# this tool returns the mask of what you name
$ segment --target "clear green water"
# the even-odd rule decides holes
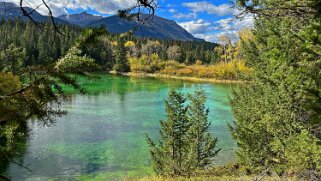
[[[160,120],[165,118],[164,101],[170,88],[176,88],[186,93],[191,92],[199,87],[204,89],[208,98],[207,105],[210,109],[209,119],[212,123],[212,131],[219,139],[219,146],[222,150],[218,157],[214,161],[218,166],[234,160],[234,152],[235,144],[230,135],[226,123],[233,120],[227,98],[230,85],[208,84],[201,84],[179,81],[144,78],[133,78],[104,75],[99,80],[91,81],[84,79],[80,81],[89,93],[85,95],[73,94],[62,104],[62,108],[68,111],[67,115],[57,119],[55,124],[49,127],[44,127],[34,122],[29,122],[30,133],[26,151],[23,158],[25,164],[30,171],[12,163],[5,174],[14,180],[48,180],[52,179],[67,180],[120,180],[125,177],[137,178],[153,174],[150,162],[147,146],[144,135],[146,133],[157,139]]]

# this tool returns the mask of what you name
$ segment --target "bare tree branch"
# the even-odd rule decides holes
[[[32,15],[33,12],[30,12],[28,13],[23,6],[23,1],[25,0],[20,0],[20,5],[19,3],[20,7],[21,11],[22,11],[23,15],[30,19],[30,20],[38,26],[39,26],[38,22],[33,19],[31,15]]]
[[[47,3],[46,4],[45,0],[42,0],[43,3],[48,10],[49,12],[49,16],[56,32],[60,33],[58,34],[64,34],[60,32],[55,21],[51,10]]]

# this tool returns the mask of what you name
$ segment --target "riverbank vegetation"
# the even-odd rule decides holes
[[[184,76],[200,78],[223,80],[241,80],[246,78],[250,74],[251,68],[247,67],[242,59],[239,43],[233,45],[227,37],[221,37],[226,40],[226,45],[220,46],[217,44],[205,42],[190,42],[143,39],[133,37],[130,33],[119,35],[110,34],[106,31],[100,35],[93,38],[79,47],[82,56],[87,56],[94,59],[98,67],[97,71],[104,72],[114,71],[120,73],[130,72],[135,73],[140,73],[159,74],[184,77]],[[1,21],[0,28],[1,31],[0,36],[4,41],[0,42],[0,47],[2,51],[2,56],[12,56],[8,52],[15,53],[9,49],[14,49],[21,54],[19,59],[10,61],[4,61],[2,66],[6,67],[5,71],[10,71],[9,66],[25,68],[30,67],[41,71],[45,71],[47,65],[55,64],[56,60],[65,55],[74,44],[76,37],[80,35],[83,30],[77,27],[69,26],[61,26],[60,28],[64,30],[64,35],[56,34],[53,27],[49,25],[42,31],[36,25],[31,22],[24,22],[17,20],[10,20],[6,21]],[[248,30],[239,34],[251,33]],[[15,34],[21,34],[22,36],[18,38]]]
[[[188,65],[174,61],[169,60],[169,61],[160,61],[158,55],[155,54],[151,56],[149,63],[146,59],[146,55],[138,59],[136,58],[130,58],[129,61],[131,66],[132,74],[155,74],[167,76],[188,77],[209,79],[222,80],[246,80],[246,77],[251,73],[251,69],[245,65],[243,61],[233,61],[226,63],[222,62],[212,65],[203,65],[199,59],[196,63],[192,65]]]
[[[245,63],[243,59],[243,55],[241,51],[241,41],[248,41],[252,36],[251,31],[245,29],[239,33],[241,39],[233,45],[230,39],[229,39],[223,35],[221,38],[225,40],[226,44],[222,46],[215,47],[212,51],[214,57],[215,57],[214,61],[210,62],[205,59],[196,59],[191,63],[187,60],[183,61],[179,61],[181,54],[180,50],[178,46],[172,46],[167,49],[167,56],[168,60],[162,59],[156,51],[152,51],[147,54],[144,54],[140,57],[133,57],[129,56],[129,61],[132,73],[144,73],[166,75],[170,76],[185,77],[189,77],[209,79],[222,80],[244,80],[248,79],[251,73],[251,69]],[[126,42],[131,44],[129,45],[134,47],[135,43],[133,42]],[[155,43],[149,43],[154,46],[158,46],[157,42]]]

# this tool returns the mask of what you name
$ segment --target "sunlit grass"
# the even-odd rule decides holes
[[[136,180],[139,181],[184,181],[188,180],[197,181],[251,181],[255,180],[266,181],[299,181],[299,179],[292,177],[294,178],[290,178],[270,177],[266,177],[246,176],[217,176],[207,177],[203,176],[186,178],[184,177],[179,177],[169,178],[156,176],[152,176],[150,177],[146,177],[139,179]],[[127,180],[131,180],[133,179],[129,179]]]

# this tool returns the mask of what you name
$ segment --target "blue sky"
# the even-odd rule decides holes
[[[238,31],[246,27],[252,27],[253,18],[249,15],[242,20],[238,20],[232,21],[234,15],[240,12],[235,9],[232,9],[233,4],[228,0],[158,0],[158,7],[156,10],[156,15],[176,21],[180,25],[195,36],[213,42],[218,42],[218,37],[223,34],[224,34],[234,39],[237,35],[237,31]],[[49,4],[53,11],[55,16],[68,13],[71,14],[85,11],[92,14],[108,16],[116,13],[117,9],[123,9],[135,4],[137,0],[51,0]],[[41,2],[41,0],[26,0],[25,6],[37,7]],[[44,7],[40,7],[38,11],[43,14],[47,13]],[[20,0],[9,0],[17,3]]]

